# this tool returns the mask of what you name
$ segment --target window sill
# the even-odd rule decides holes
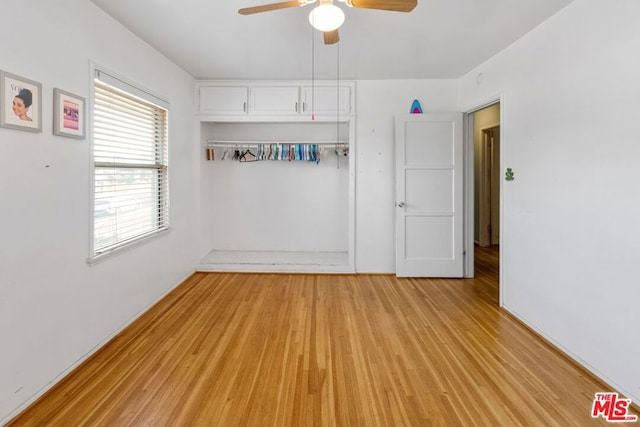
[[[115,257],[127,252],[130,250],[143,245],[162,236],[167,232],[171,230],[171,226],[166,228],[160,229],[148,234],[126,243],[122,244],[102,253],[87,258],[87,263],[91,266]]]

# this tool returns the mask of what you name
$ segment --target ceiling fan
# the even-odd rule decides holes
[[[289,8],[306,6],[318,2],[318,5],[310,12],[309,21],[313,27],[324,33],[324,44],[336,44],[339,40],[338,29],[344,21],[344,14],[342,10],[333,4],[333,0],[295,0],[239,9],[238,13],[242,15],[248,15],[270,11]],[[409,12],[413,10],[417,4],[417,0],[338,0],[350,7],[402,12]]]

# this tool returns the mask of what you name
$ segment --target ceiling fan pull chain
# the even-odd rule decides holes
[[[311,120],[315,122],[315,102],[314,104],[315,98],[315,39],[314,28],[312,24],[311,29],[311,37],[312,47],[311,51],[312,57],[312,82],[311,105]]]
[[[339,122],[339,92],[340,94],[339,86],[340,76],[339,78],[340,70],[340,46],[341,45],[337,44],[336,49],[337,54],[336,69],[336,153],[338,152],[338,148],[340,139]],[[340,167],[340,156],[336,155],[337,163],[337,169],[341,168]]]

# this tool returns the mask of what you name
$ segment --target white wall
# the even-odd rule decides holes
[[[502,170],[512,167],[516,180],[503,183],[502,273],[501,280],[505,307],[635,402],[640,401],[640,342],[638,338],[640,289],[637,268],[640,251],[640,200],[638,170],[640,159],[640,80],[637,73],[640,68],[640,3],[635,0],[577,0],[523,38],[460,80],[462,107],[470,108],[498,95],[503,94],[501,137],[503,153]],[[477,83],[479,73],[483,74],[482,84]]]
[[[50,1],[25,0],[18,2],[4,2],[2,9],[3,24],[0,28],[0,69],[43,83],[43,132],[37,134],[0,128],[0,323],[0,425],[88,354],[190,274],[197,262],[193,213],[197,211],[198,178],[195,163],[198,158],[193,111],[193,79],[114,21],[86,0],[66,0]],[[170,124],[171,231],[141,246],[92,267],[86,263],[89,247],[90,160],[89,140],[75,140],[52,135],[53,88],[57,87],[88,98],[91,82],[89,72],[91,60],[143,86],[171,102]]]
[[[203,217],[202,236],[207,238],[208,244],[204,253],[213,250],[340,252],[347,252],[349,240],[349,165],[348,158],[341,156],[339,166],[336,161],[334,146],[325,146],[325,152],[319,164],[303,161],[266,161],[251,163],[242,163],[231,159],[234,150],[230,148],[226,160],[222,160],[224,148],[215,148],[216,161],[201,161],[203,183],[203,206],[208,205]],[[336,141],[338,129],[335,122],[316,122],[296,123],[206,123],[202,125],[203,148],[209,139],[232,141],[296,141],[301,142],[317,140]],[[349,136],[348,127],[343,123],[340,127],[340,140],[348,141]]]
[[[440,112],[459,111],[457,80],[362,80],[357,82],[357,107],[358,115],[356,133],[357,154],[356,161],[356,270],[361,273],[376,272],[388,273],[395,272],[395,144],[395,115],[409,113],[414,99],[418,99],[424,112]]]

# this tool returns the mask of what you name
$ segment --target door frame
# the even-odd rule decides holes
[[[473,113],[496,104],[500,104],[500,127],[501,131],[500,140],[500,176],[505,168],[504,158],[505,148],[508,139],[504,131],[506,127],[505,115],[506,107],[504,94],[499,94],[463,108],[463,129],[464,172],[464,187],[463,202],[464,208],[463,229],[465,258],[464,263],[464,278],[474,278],[474,142],[474,126]],[[499,243],[500,247],[499,258],[499,276],[501,280],[499,288],[499,306],[502,307],[505,284],[503,277],[505,255],[504,238],[505,234],[504,219],[504,183],[500,178],[500,197],[499,216],[500,230]]]

